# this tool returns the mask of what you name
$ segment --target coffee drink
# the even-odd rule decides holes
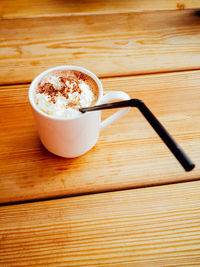
[[[37,106],[41,111],[47,114],[55,117],[68,118],[72,118],[76,117],[81,114],[78,109],[94,105],[98,98],[98,86],[92,78],[86,74],[79,71],[73,70],[55,70],[48,73],[41,78],[37,85],[35,92],[34,99]]]

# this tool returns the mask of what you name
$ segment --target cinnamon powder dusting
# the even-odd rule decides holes
[[[56,70],[51,72],[50,72],[43,76],[40,81],[37,85],[35,97],[36,104],[37,104],[39,109],[45,113],[57,117],[70,118],[75,117],[80,114],[79,111],[79,107],[85,107],[93,105],[97,101],[98,97],[98,86],[94,80],[88,75],[78,71],[72,70]]]
[[[68,76],[67,78],[65,77],[59,77],[59,80],[61,84],[61,89],[56,89],[53,84],[49,83],[51,82],[46,82],[43,84],[39,83],[38,87],[39,91],[37,91],[41,94],[46,94],[50,97],[50,101],[55,104],[55,97],[59,95],[64,97],[67,99],[69,99],[69,93],[73,93],[78,92],[79,95],[80,93],[81,95],[82,91],[79,86],[80,83],[79,78],[81,77]],[[70,86],[67,85],[67,80],[69,84],[70,82]],[[71,105],[72,107],[72,104]]]

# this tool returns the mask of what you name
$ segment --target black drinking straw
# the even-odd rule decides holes
[[[158,120],[154,115],[142,101],[138,99],[132,99],[128,100],[122,101],[117,102],[99,105],[85,108],[80,108],[79,110],[83,113],[89,111],[117,108],[126,107],[137,107],[160,137],[167,146],[169,149],[180,163],[185,170],[186,171],[191,171],[195,166],[195,165],[189,158],[185,153],[179,146],[168,132],[164,127]]]

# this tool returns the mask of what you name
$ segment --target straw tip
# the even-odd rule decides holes
[[[190,171],[194,169],[195,168],[195,164],[192,164],[188,165],[185,169],[185,171],[189,172]]]
[[[83,110],[85,109],[79,108],[79,110],[81,113],[85,113],[87,111]]]

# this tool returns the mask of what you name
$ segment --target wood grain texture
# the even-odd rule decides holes
[[[112,1],[114,0],[89,0],[81,1],[67,0],[69,1],[61,0],[32,0],[30,5],[30,2],[26,0],[1,0],[0,5],[0,18],[15,18],[39,16],[50,15],[61,15],[77,13],[115,12],[124,11],[131,11],[158,10],[175,9],[196,8],[200,8],[199,0],[183,0],[179,1],[173,0],[150,0],[152,1],[146,0],[126,0],[122,1],[118,0]]]
[[[200,216],[199,212],[200,206],[200,182],[191,182],[187,183],[139,189],[85,196],[4,207],[0,207],[0,266],[140,266],[144,267],[183,266],[200,266]]]
[[[99,141],[93,149],[81,157],[73,159],[66,159],[55,156],[44,149],[40,143],[27,99],[28,85],[5,86],[0,88],[1,113],[1,126],[0,159],[1,163],[0,176],[0,203],[68,195],[115,190],[196,179],[200,178],[199,158],[200,144],[200,126],[199,121],[200,113],[199,109],[200,105],[200,71],[191,71],[188,72],[138,76],[132,77],[102,79],[105,91],[123,90],[133,98],[139,98],[143,100],[197,165],[191,173],[185,173],[180,165],[138,111],[134,108],[123,118],[108,127],[101,133]],[[108,116],[112,111],[103,111],[103,117]]]
[[[57,65],[70,64],[79,65],[87,68],[94,72],[101,77],[105,77],[135,74],[172,71],[177,70],[188,70],[200,68],[200,18],[195,15],[196,10],[183,10],[179,11],[139,12],[132,12],[117,14],[81,15],[54,17],[0,20],[0,84],[10,84],[30,82],[37,74],[46,69]]]

